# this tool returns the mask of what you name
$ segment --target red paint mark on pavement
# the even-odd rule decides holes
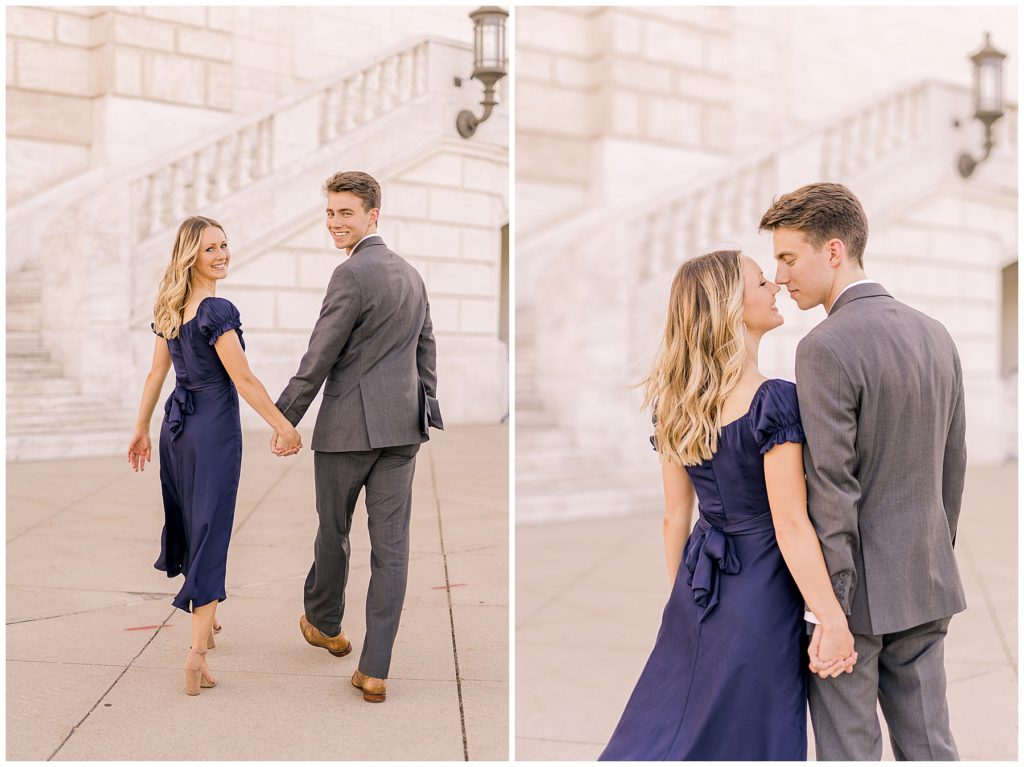
[[[467,583],[456,583],[449,586],[444,586],[444,585],[432,587],[433,590],[442,590],[448,588],[453,588],[463,586],[467,586]]]
[[[149,630],[166,627],[171,627],[172,624],[162,624],[158,625],[144,626],[126,628],[125,630],[131,631],[140,630]]]

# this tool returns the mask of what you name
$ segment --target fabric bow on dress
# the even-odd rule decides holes
[[[702,623],[718,603],[719,579],[721,573],[733,575],[740,572],[741,565],[735,553],[733,541],[722,530],[707,523],[701,518],[694,530],[696,537],[686,556],[685,565],[690,574],[688,582],[694,592],[694,600],[702,609],[698,620]]]
[[[183,386],[178,384],[167,401],[165,407],[165,419],[174,438],[180,434],[183,427],[185,415],[192,415],[195,410],[191,392]]]

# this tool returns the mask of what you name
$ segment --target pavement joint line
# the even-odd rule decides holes
[[[153,634],[112,683],[83,717],[71,730],[47,759],[46,761],[52,761],[63,747],[91,715],[104,699],[122,678],[153,641],[162,629],[162,626],[156,628]],[[161,623],[165,623],[171,619],[178,608],[172,608],[170,613]]]
[[[442,522],[441,503],[437,495],[437,481],[434,456],[431,452],[430,470],[431,481],[435,491],[435,506],[437,511],[438,531],[444,568],[449,617],[451,629],[452,643],[460,721],[464,757],[464,761],[469,762],[468,743],[465,719],[464,702],[462,692],[462,683],[458,656],[453,605],[451,596],[450,581],[447,558],[445,547]]]
[[[621,550],[621,545],[616,543],[615,547],[611,547],[591,565],[587,567],[574,578],[559,588],[557,592],[542,601],[539,605],[516,621],[515,627],[517,631],[527,619],[531,619],[541,612],[559,601],[563,592],[567,591],[583,582],[587,577],[602,567],[609,559],[608,555]]]
[[[966,550],[966,558],[982,593],[983,599],[995,629],[1005,655],[1013,673],[1015,681],[1018,677],[1017,665],[999,619],[999,615],[993,604],[986,584],[974,561],[969,543],[965,541],[962,544]]]
[[[58,614],[26,619],[8,621],[5,625],[10,626],[55,619],[90,613],[104,610],[117,609],[151,603],[166,596],[173,596],[169,594],[149,599],[140,600],[133,602],[115,604]]]
[[[65,504],[51,514],[31,525],[12,537],[6,540],[6,544],[10,544],[22,537],[33,530],[37,527],[49,521],[55,517],[69,510],[77,504],[87,500],[110,487],[121,480],[120,476],[111,479],[106,483],[96,488],[91,492],[70,501]]]

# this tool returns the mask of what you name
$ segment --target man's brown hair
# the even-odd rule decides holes
[[[366,212],[374,208],[381,209],[381,189],[379,184],[371,175],[358,171],[337,172],[325,182],[324,192],[349,192],[360,198]]]
[[[835,238],[843,241],[851,258],[862,268],[868,233],[867,217],[857,197],[845,186],[835,183],[813,183],[777,198],[761,219],[758,232],[782,228],[800,231],[813,248],[820,248],[826,241]]]

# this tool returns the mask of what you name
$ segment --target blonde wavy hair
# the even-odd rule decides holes
[[[682,466],[695,465],[712,458],[717,448],[724,402],[740,380],[745,360],[742,319],[744,288],[740,250],[719,250],[687,260],[678,268],[672,283],[664,337],[652,370],[643,381],[644,408],[651,407],[654,416],[656,447],[664,459]]]
[[[199,216],[193,216],[182,222],[177,232],[170,262],[161,280],[154,308],[154,329],[167,339],[177,338],[183,323],[183,312],[192,293],[192,269],[198,257],[203,231],[210,226],[224,230],[220,223],[210,218]]]

